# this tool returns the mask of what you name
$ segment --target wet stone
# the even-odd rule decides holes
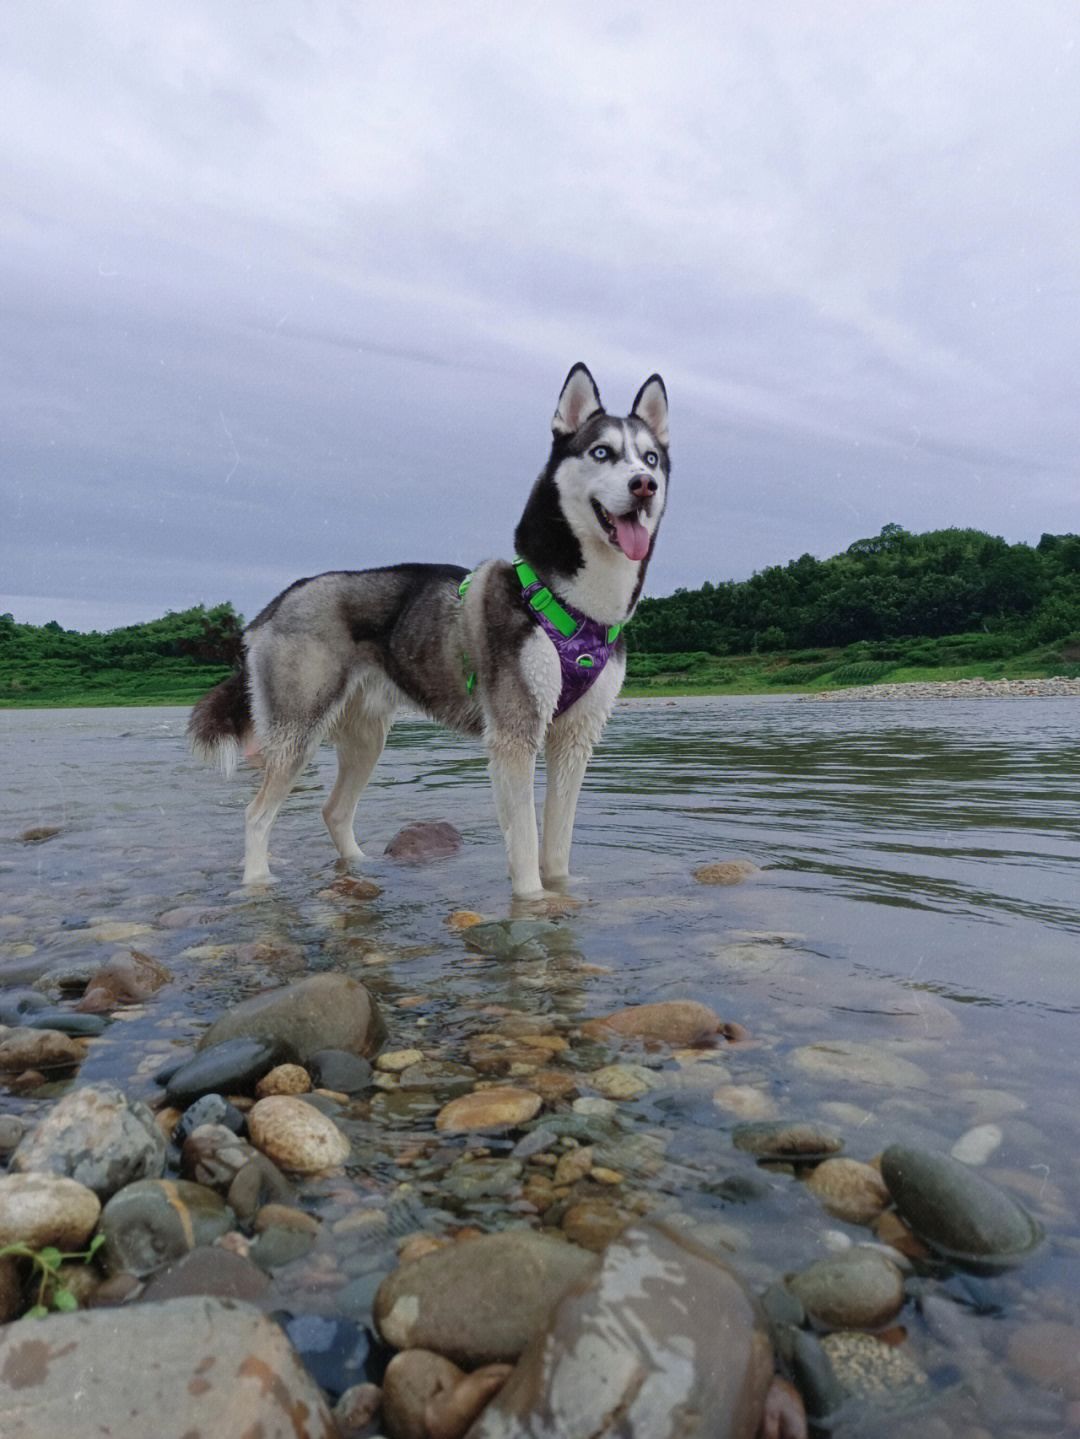
[[[181,1147],[189,1135],[202,1125],[222,1125],[238,1134],[244,1126],[244,1115],[220,1094],[210,1093],[202,1096],[185,1109],[171,1136],[173,1143]]]
[[[134,949],[114,956],[91,977],[79,1004],[80,1010],[96,1013],[126,1004],[141,1003],[172,980],[172,974],[162,963]]]
[[[29,1027],[9,1029],[0,1039],[0,1074],[19,1074],[32,1069],[44,1074],[62,1073],[76,1068],[85,1058],[88,1051],[85,1042],[54,1030]]]
[[[349,1140],[332,1120],[301,1098],[286,1096],[273,1096],[258,1101],[248,1115],[248,1128],[253,1145],[284,1170],[305,1173],[314,1173],[344,1163],[350,1152]]]
[[[471,1068],[446,1061],[422,1060],[400,1071],[399,1080],[400,1087],[405,1090],[423,1090],[451,1097],[468,1091],[476,1081],[477,1075]]]
[[[453,1164],[443,1177],[442,1186],[445,1191],[457,1198],[465,1201],[507,1194],[514,1190],[520,1182],[522,1167],[520,1163],[512,1159],[492,1160],[470,1160],[466,1159]]]
[[[498,1131],[515,1127],[535,1117],[541,1106],[540,1097],[532,1091],[506,1086],[493,1089],[476,1091],[453,1100],[441,1109],[436,1118],[436,1129],[449,1134]]]
[[[879,1172],[871,1166],[851,1159],[832,1157],[814,1168],[805,1178],[805,1187],[817,1197],[831,1216],[853,1224],[870,1225],[890,1203],[889,1192]]]
[[[547,951],[548,946],[558,943],[561,939],[559,927],[551,921],[537,920],[501,920],[483,921],[473,925],[461,933],[468,948],[494,958],[541,958]]]
[[[243,1001],[209,1027],[198,1047],[203,1051],[226,1040],[244,1037],[275,1038],[290,1046],[299,1062],[305,1064],[310,1054],[327,1049],[342,1049],[369,1059],[377,1053],[386,1030],[374,1000],[364,985],[345,974],[327,971]]]
[[[166,1143],[148,1108],[108,1083],[81,1086],[64,1096],[20,1144],[12,1157],[12,1167],[19,1171],[39,1171],[65,1175],[81,1182],[104,1200],[131,1181],[159,1176],[165,1168]]]
[[[264,1230],[252,1244],[249,1257],[254,1264],[267,1273],[306,1257],[316,1245],[316,1235],[291,1226],[273,1225]]]
[[[890,1089],[925,1089],[929,1084],[929,1077],[923,1069],[900,1053],[901,1045],[875,1044],[852,1041],[836,1040],[804,1046],[793,1051],[791,1057],[793,1067],[816,1078]]]
[[[662,1439],[698,1435],[712,1439],[755,1439],[773,1372],[773,1355],[759,1306],[740,1280],[709,1252],[669,1231],[651,1225],[635,1227],[608,1247],[599,1266],[563,1294],[507,1381],[470,1430],[468,1439],[608,1439],[628,1435]]]
[[[204,1295],[224,1299],[261,1304],[270,1289],[270,1282],[264,1273],[250,1260],[219,1246],[201,1245],[155,1272],[147,1281],[139,1296],[139,1302],[156,1303],[187,1296]]]
[[[50,1007],[48,998],[36,990],[19,987],[0,992],[0,1025],[12,1027],[20,1027],[28,1024],[32,1016]]]
[[[812,1319],[823,1326],[853,1328],[875,1328],[885,1323],[898,1313],[904,1301],[904,1282],[901,1270],[886,1257],[874,1251],[855,1249],[835,1258],[822,1260],[787,1278],[787,1284]]]
[[[736,1125],[732,1132],[732,1143],[736,1149],[769,1160],[786,1160],[801,1163],[811,1163],[840,1153],[845,1144],[836,1131],[819,1124],[806,1124],[792,1120],[765,1120]]]
[[[53,1006],[49,1006],[27,1017],[26,1023],[29,1028],[48,1029],[77,1038],[94,1038],[104,1033],[108,1027],[109,1021],[100,1015],[66,1010]]]
[[[635,1041],[647,1046],[694,1047],[714,1042],[722,1033],[724,1023],[717,1013],[707,1006],[694,1001],[678,1000],[630,1007],[587,1022],[581,1028],[582,1035],[594,1040],[611,1042],[616,1040]]]
[[[856,1331],[827,1334],[820,1343],[834,1375],[846,1397],[862,1399],[890,1412],[907,1410],[927,1403],[931,1397],[929,1377],[913,1358],[901,1348],[883,1343],[871,1335]]]
[[[257,1082],[273,1068],[294,1058],[295,1050],[280,1038],[247,1036],[231,1039],[203,1049],[173,1072],[166,1085],[166,1098],[173,1104],[184,1106],[204,1095],[217,1092],[240,1094],[252,1090]]]
[[[307,1058],[306,1067],[316,1086],[349,1095],[355,1095],[367,1088],[371,1081],[372,1067],[369,1061],[346,1050],[327,1048],[315,1051]]]
[[[616,1101],[633,1099],[664,1086],[664,1080],[656,1072],[641,1065],[631,1064],[617,1064],[603,1067],[592,1074],[590,1084],[604,1097]]]
[[[693,871],[693,877],[699,884],[711,886],[727,886],[740,884],[760,873],[759,867],[749,861],[737,860],[716,862],[697,867]]]
[[[211,1244],[234,1226],[236,1216],[216,1193],[202,1186],[183,1181],[143,1180],[125,1186],[105,1204],[98,1227],[106,1239],[101,1253],[107,1271],[146,1275],[202,1244]]]
[[[1023,1261],[1042,1242],[1043,1227],[1015,1200],[970,1167],[953,1158],[901,1145],[892,1145],[882,1153],[882,1175],[900,1214],[919,1239],[945,1258],[977,1272],[993,1272]]]
[[[384,1339],[396,1348],[428,1348],[464,1366],[514,1360],[543,1322],[544,1315],[567,1286],[591,1271],[596,1258],[558,1239],[520,1228],[463,1240],[399,1268],[382,1283],[375,1298],[374,1319]]]
[[[24,1173],[0,1177],[0,1247],[21,1241],[36,1250],[52,1245],[68,1252],[80,1250],[94,1230],[101,1210],[100,1200],[92,1190],[72,1179],[52,1174]]]
[[[458,852],[463,844],[461,833],[448,821],[415,821],[403,827],[386,846],[385,853],[395,859],[413,862],[423,862],[448,857]]]

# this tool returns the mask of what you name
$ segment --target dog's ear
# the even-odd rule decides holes
[[[659,374],[653,374],[642,386],[636,397],[631,411],[632,415],[642,420],[651,430],[659,442],[666,448],[669,444],[668,401],[664,384]]]
[[[564,384],[552,422],[552,430],[556,436],[566,436],[574,433],[593,414],[604,411],[595,382],[586,366],[579,362],[570,371]]]

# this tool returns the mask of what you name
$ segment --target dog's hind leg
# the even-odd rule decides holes
[[[269,868],[269,835],[279,809],[314,750],[314,744],[295,754],[274,754],[267,757],[262,785],[246,811],[244,885],[274,883]]]
[[[361,795],[380,757],[393,721],[393,710],[364,708],[340,722],[332,738],[336,744],[338,756],[338,772],[335,785],[321,812],[335,847],[343,860],[360,859],[365,856],[356,841],[353,827],[355,812]]]

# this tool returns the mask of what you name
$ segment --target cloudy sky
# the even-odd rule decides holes
[[[0,191],[3,207],[0,369],[0,608],[23,620],[99,629],[228,598],[248,617],[295,576],[414,558],[463,563],[510,551],[520,503],[546,455],[555,400],[569,366],[584,359],[611,411],[623,414],[643,378],[659,369],[672,397],[674,487],[649,584],[652,594],[746,574],[808,552],[824,557],[894,521],[913,529],[970,524],[1018,541],[1080,528],[1080,8],[1065,0],[714,0],[684,3],[259,0],[41,0],[5,7],[0,22]]]

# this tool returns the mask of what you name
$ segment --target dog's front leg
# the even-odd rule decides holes
[[[543,893],[540,875],[538,831],[534,801],[535,751],[489,741],[491,779],[498,822],[506,843],[513,893],[520,897],[534,897]]]
[[[593,747],[593,738],[585,729],[567,725],[553,727],[548,737],[546,747],[546,764],[547,776],[540,867],[544,882],[568,878],[569,873],[569,858],[577,804],[583,780]]]

